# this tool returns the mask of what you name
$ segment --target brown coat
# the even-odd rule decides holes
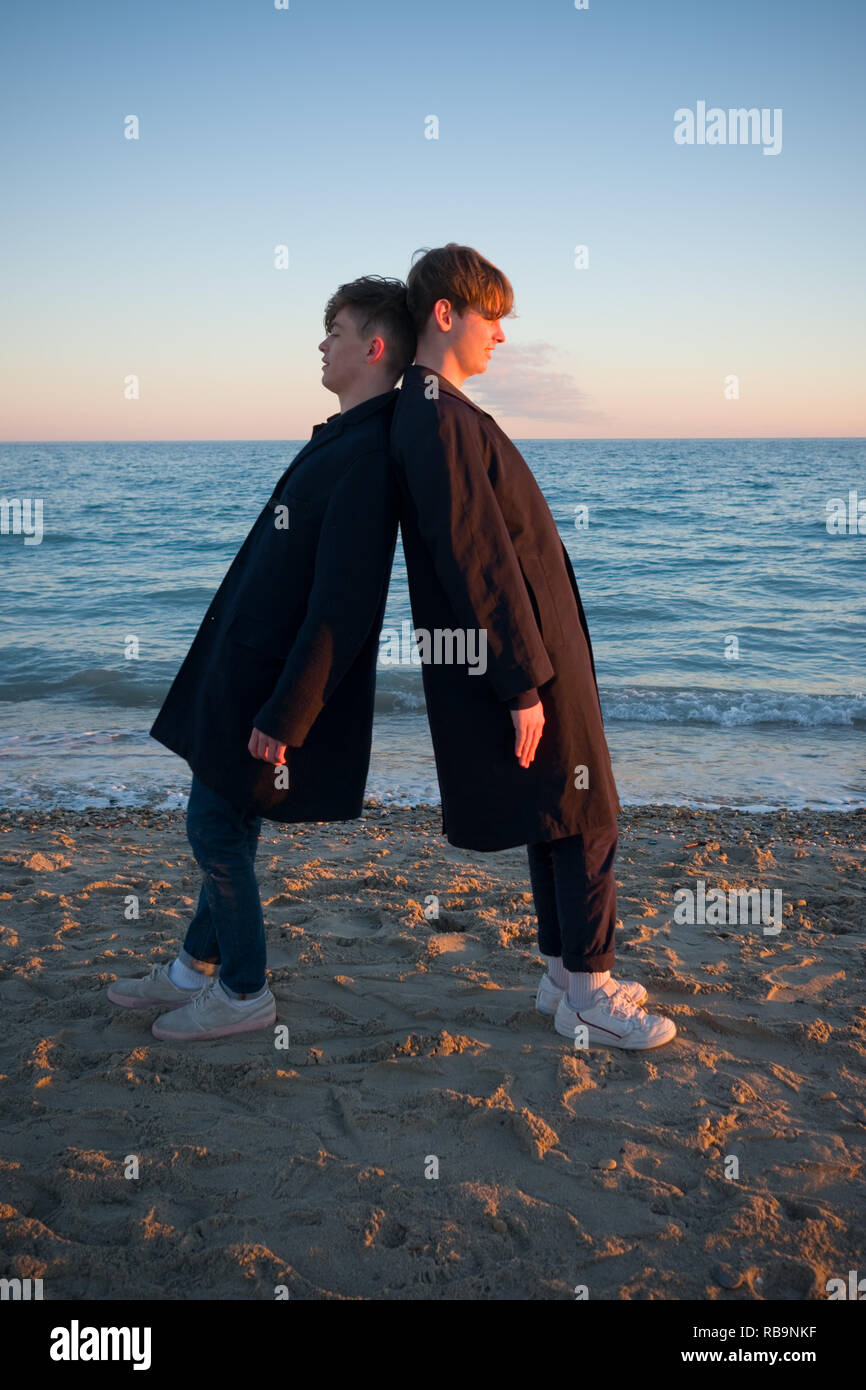
[[[619,802],[604,731],[588,627],[573,570],[549,508],[527,463],[493,418],[440,375],[416,364],[407,370],[392,421],[391,444],[402,495],[401,523],[414,625],[424,629],[484,629],[487,641],[487,673],[471,675],[469,665],[423,662],[422,675],[443,805],[443,830],[452,845],[480,850],[497,850],[615,825]],[[524,770],[517,761],[508,699],[537,686],[546,720],[534,761]]]

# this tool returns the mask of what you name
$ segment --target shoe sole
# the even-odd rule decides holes
[[[269,1019],[241,1020],[234,1024],[227,1024],[215,1029],[182,1033],[159,1028],[159,1020],[155,1021],[152,1027],[152,1034],[159,1039],[169,1041],[201,1041],[254,1031],[272,1026],[276,1021],[276,1010]]]
[[[169,1001],[145,1000],[137,996],[128,996],[116,994],[112,985],[107,989],[107,996],[110,1002],[120,1007],[132,1010],[146,1010],[151,1009],[172,1010],[182,1007],[189,1002],[189,998],[176,1001]],[[190,991],[191,996],[196,991]]]

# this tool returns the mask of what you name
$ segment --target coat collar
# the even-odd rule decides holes
[[[393,388],[389,391],[363,401],[346,411],[333,414],[327,418],[325,422],[315,425],[312,432],[314,436],[321,430],[338,428],[338,432],[359,422],[375,412],[384,408],[398,396],[397,388]]]
[[[416,363],[407,368],[404,374],[404,385],[407,377],[422,384],[424,378],[431,375],[437,377],[439,385],[439,390],[455,397],[469,405],[477,412],[491,418],[487,412],[440,373],[433,369]]]
[[[272,499],[277,497],[284,486],[288,477],[302,460],[306,460],[309,455],[320,446],[330,444],[347,428],[351,427],[389,405],[400,393],[394,388],[389,391],[368,399],[344,412],[339,412],[332,415],[324,422],[314,425],[310,439],[301,449],[288,466],[276,484],[272,494]]]

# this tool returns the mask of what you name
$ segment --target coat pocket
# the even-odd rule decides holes
[[[535,553],[518,554],[518,560],[537,615],[542,638],[551,645],[558,645],[564,641],[564,635],[556,605],[546,577],[540,556]]]
[[[288,644],[284,635],[280,634],[272,621],[262,615],[239,611],[234,616],[229,623],[226,633],[227,640],[238,647],[251,650],[261,659],[281,665],[285,662],[288,652]]]

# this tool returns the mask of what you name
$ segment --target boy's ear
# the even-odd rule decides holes
[[[435,302],[432,313],[433,320],[442,331],[449,331],[452,321],[452,307],[450,301],[443,297]]]

